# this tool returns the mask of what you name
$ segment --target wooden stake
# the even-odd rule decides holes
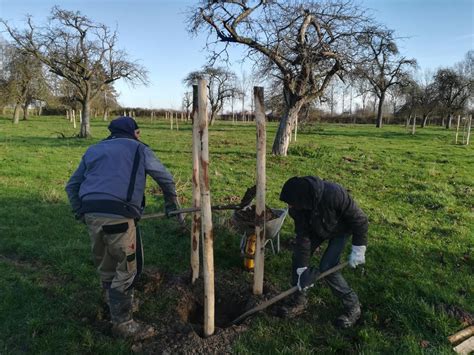
[[[297,139],[298,121],[298,117],[297,115],[295,122],[294,138],[294,142],[296,143]]]
[[[455,140],[455,144],[457,144],[458,140],[458,136],[460,124],[460,117],[462,116],[458,115],[456,130]]]
[[[474,335],[474,325],[472,325],[448,337],[448,340],[453,344],[465,339],[466,338],[472,335]]]
[[[468,121],[467,126],[468,124],[467,131],[466,145],[469,145],[470,141],[471,128],[472,122],[472,115],[470,115]]]
[[[200,140],[199,131],[198,108],[198,86],[193,84],[193,110],[192,114],[193,120],[192,148],[193,171],[192,176],[193,188],[192,192],[193,200],[193,207],[199,208],[201,206],[200,199],[199,176],[199,160],[200,150],[199,146]],[[199,276],[199,244],[201,225],[201,215],[199,211],[192,214],[191,243],[191,257],[192,283],[194,284]]]
[[[214,317],[215,305],[214,282],[213,240],[213,231],[211,205],[210,189],[208,169],[209,162],[208,139],[207,87],[207,81],[204,79],[199,79],[198,84],[198,108],[199,124],[200,146],[200,165],[199,174],[201,201],[201,215],[203,247],[203,263],[204,285],[204,337],[212,335],[215,330]]]
[[[454,351],[459,354],[466,355],[471,354],[474,350],[474,336],[471,337],[460,344],[453,348]]]
[[[263,87],[254,87],[255,117],[257,132],[256,136],[257,140],[256,146],[257,150],[256,179],[256,205],[255,228],[256,241],[255,262],[253,293],[260,296],[263,292],[264,266],[265,238],[265,199],[266,177],[266,132],[265,121],[264,96]]]

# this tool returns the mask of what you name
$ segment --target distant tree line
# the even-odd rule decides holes
[[[28,108],[50,113],[81,112],[80,137],[90,137],[90,117],[102,116],[105,120],[111,114],[133,113],[140,115],[169,117],[177,113],[185,119],[191,119],[192,87],[200,77],[208,80],[210,119],[251,120],[253,108],[252,85],[265,85],[267,117],[280,123],[273,142],[272,153],[286,156],[291,134],[298,122],[313,121],[373,123],[381,129],[386,122],[400,123],[409,118],[419,118],[422,127],[435,120],[447,128],[451,127],[454,115],[470,113],[473,107],[472,91],[474,51],[469,51],[463,60],[449,68],[440,68],[434,73],[419,73],[415,59],[403,56],[399,51],[395,32],[369,17],[366,10],[349,1],[341,0],[316,1],[312,0],[285,1],[281,0],[229,0],[213,1],[201,0],[188,12],[188,30],[194,34],[206,32],[209,63],[187,75],[182,81],[187,87],[180,110],[155,110],[139,108],[119,108],[114,83],[121,78],[135,84],[147,84],[147,70],[138,63],[129,59],[126,52],[117,48],[117,32],[91,20],[83,14],[54,7],[46,26],[37,26],[28,16],[26,29],[17,29],[0,19],[13,42],[0,43],[0,109],[11,108],[13,122],[28,118]],[[253,75],[238,75],[225,65],[229,58],[228,48],[234,44],[246,49],[244,60],[252,61],[254,70]]]

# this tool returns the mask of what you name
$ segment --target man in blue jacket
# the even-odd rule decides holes
[[[133,305],[133,286],[143,266],[143,252],[137,222],[141,217],[145,204],[144,195],[146,180],[146,175],[150,175],[162,189],[165,201],[165,210],[167,214],[179,208],[173,177],[148,146],[140,142],[140,130],[135,120],[130,117],[119,117],[111,122],[108,128],[111,133],[108,138],[88,148],[76,170],[67,183],[66,190],[71,205],[76,217],[86,223],[91,240],[93,257],[106,295],[112,322],[112,331],[116,336],[138,340],[144,339],[154,335],[155,331],[152,327],[132,319]],[[178,214],[178,219],[182,222],[182,216]]]
[[[288,204],[290,216],[294,219],[296,236],[296,241],[292,261],[292,284],[298,286],[301,292],[313,286],[317,275],[339,264],[341,255],[348,237],[352,234],[352,251],[349,258],[349,265],[354,268],[358,265],[365,263],[365,254],[367,242],[368,220],[364,213],[343,187],[335,183],[322,180],[316,176],[294,177],[285,182],[280,195],[280,199]],[[344,312],[336,321],[336,326],[346,328],[354,325],[361,315],[360,303],[357,295],[348,284],[339,271],[325,278],[334,295],[340,299],[344,307]],[[297,314],[304,310],[307,302],[304,294],[300,293],[295,295],[289,308],[282,308],[284,314]],[[310,258],[316,249],[326,240],[328,244],[319,264],[319,269],[314,267],[309,268]]]

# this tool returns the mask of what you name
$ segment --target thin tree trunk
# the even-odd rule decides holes
[[[416,130],[416,123],[417,115],[415,114],[413,118],[412,133],[412,135],[414,135]]]
[[[448,116],[446,124],[446,129],[450,129],[452,124],[452,119],[453,115],[451,112]]]
[[[279,125],[273,144],[272,150],[272,154],[277,155],[283,156],[287,156],[287,153],[289,145],[291,132],[292,132],[293,122],[295,122],[300,110],[304,103],[301,99],[289,107],[284,115],[281,119]]]
[[[427,124],[428,119],[429,115],[427,114],[423,114],[422,125],[421,123],[421,128],[425,128],[425,127]]]
[[[28,108],[29,104],[27,103],[26,103],[22,106],[23,110],[23,120],[28,120]]]
[[[467,123],[468,127],[467,128],[467,134],[466,145],[469,145],[470,143],[471,130],[472,120],[472,115],[470,115]]]
[[[297,139],[298,123],[298,115],[295,120],[294,135],[294,141],[296,144]]]
[[[266,177],[266,136],[264,99],[264,92],[263,87],[254,87],[254,99],[255,109],[254,113],[255,117],[257,132],[257,142],[256,146],[257,150],[256,175],[256,204],[255,227],[256,244],[255,257],[255,265],[253,291],[254,295],[261,295],[263,292],[264,266],[265,246],[265,199]]]
[[[208,138],[207,90],[207,81],[201,78],[198,82],[198,90],[199,102],[198,106],[199,114],[200,155],[200,169],[199,173],[200,177],[201,209],[202,219],[203,257],[204,291],[204,337],[212,335],[215,330],[214,314],[215,310],[214,278],[213,231],[211,204],[210,187],[208,169],[209,161]]]
[[[457,144],[458,140],[459,129],[460,125],[460,115],[458,115],[457,123],[456,128],[455,140],[455,144]]]
[[[200,145],[198,110],[198,86],[193,84],[193,109],[192,113],[193,119],[193,133],[192,148],[193,170],[192,178],[193,186],[192,194],[193,200],[193,207],[200,208],[201,204],[200,199],[199,172],[199,160],[200,153],[199,149]],[[199,276],[199,246],[201,226],[201,212],[196,212],[192,214],[191,243],[191,258],[192,280],[193,285]]]
[[[385,97],[385,92],[382,92],[379,98],[377,113],[377,120],[376,127],[378,128],[382,128],[383,124],[383,105]]]

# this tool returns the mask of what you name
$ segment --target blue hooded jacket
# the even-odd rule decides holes
[[[139,218],[143,212],[144,204],[144,193],[146,182],[146,174],[150,175],[159,185],[163,191],[166,201],[176,197],[175,185],[171,175],[161,162],[157,158],[149,147],[137,140],[134,133],[138,126],[131,117],[120,117],[110,123],[109,128],[111,135],[106,139],[88,148],[81,161],[80,165],[71,177],[66,186],[66,191],[72,207],[76,214],[96,212],[115,214],[133,218]]]

